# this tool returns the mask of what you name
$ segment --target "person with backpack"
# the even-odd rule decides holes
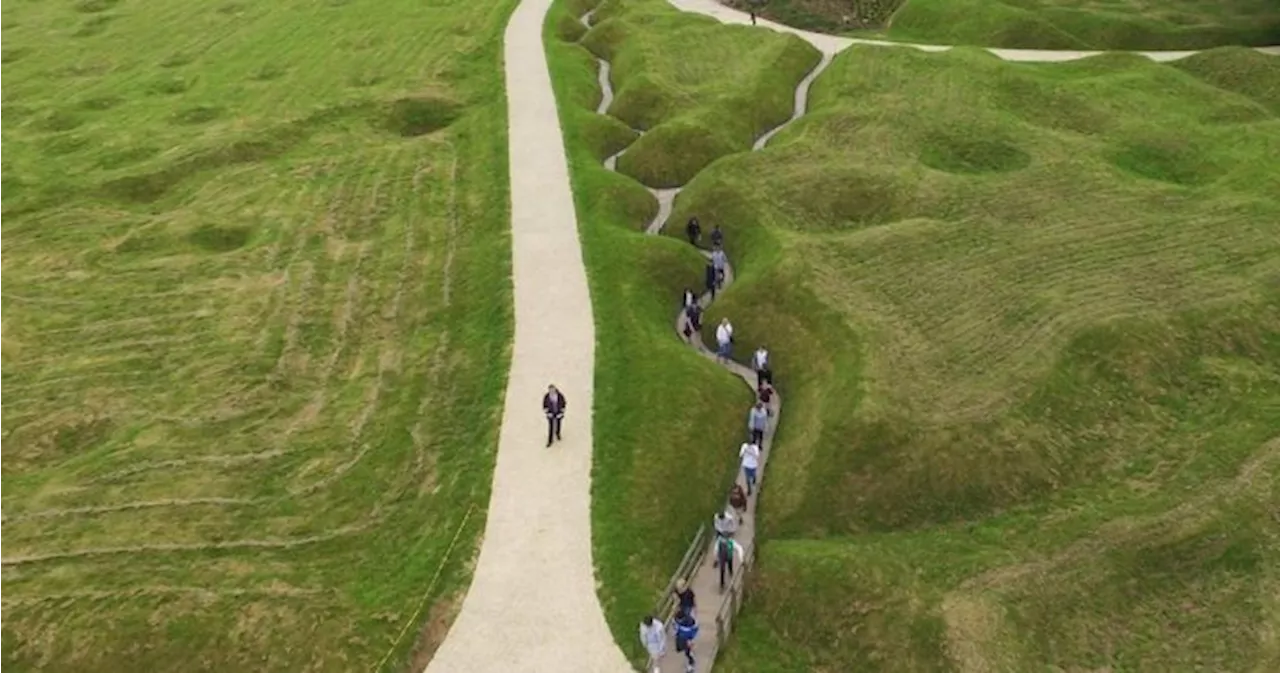
[[[717,512],[713,518],[713,526],[718,537],[733,537],[737,530],[738,526],[738,522],[736,514],[732,507],[728,507],[723,510]]]
[[[649,656],[650,666],[654,672],[659,670],[659,662],[665,653],[666,635],[666,628],[662,621],[646,614],[641,623],[639,629],[639,637]]]
[[[718,277],[717,272],[712,262],[709,259],[704,269],[704,284],[707,292],[709,292],[712,300],[716,299],[715,298],[718,285],[717,281]]]
[[[746,484],[746,496],[751,497],[757,478],[757,473],[760,463],[760,456],[761,454],[759,445],[751,442],[744,442],[740,448],[740,458]]]
[[[760,384],[757,390],[758,401],[763,404],[768,408],[775,392],[770,383],[765,382]]]
[[[682,295],[682,301],[681,308],[686,309],[690,306],[697,303],[697,297],[691,288],[686,287]]]
[[[714,248],[722,248],[723,246],[724,235],[718,223],[714,226],[710,236],[711,243]]]
[[[693,673],[696,669],[696,663],[693,651],[693,645],[699,630],[697,620],[691,612],[680,610],[675,617],[676,651],[685,655],[686,659],[685,673]]]
[[[751,441],[755,444],[761,444],[768,424],[769,416],[769,412],[762,401],[758,401],[750,410],[748,418],[748,429],[751,434]]]
[[[698,244],[701,234],[701,227],[697,217],[695,216],[689,219],[686,229],[686,233],[690,244],[696,247]]]
[[[717,356],[720,362],[727,362],[730,358],[732,353],[733,327],[727,317],[722,319],[721,324],[716,328],[717,351]]]
[[[731,487],[728,499],[730,506],[735,510],[740,512],[745,510],[747,506],[747,497],[741,485],[735,482]]]
[[[772,374],[769,368],[769,351],[762,345],[754,352],[752,360],[752,366],[757,375],[757,388],[761,387],[766,380],[772,382]]]
[[[740,545],[732,537],[718,536],[716,542],[716,556],[715,564],[719,571],[720,592],[724,593],[726,576],[732,578],[734,571],[734,561],[736,557],[740,565],[744,560],[744,554]]]
[[[558,391],[555,385],[549,385],[548,390],[543,399],[543,407],[548,423],[547,447],[551,446],[554,440],[561,440],[561,426],[567,404],[564,395]]]

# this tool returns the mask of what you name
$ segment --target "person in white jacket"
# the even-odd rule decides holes
[[[665,626],[662,621],[648,614],[642,621],[639,628],[639,637],[650,658],[650,666],[655,673],[659,670],[660,660],[665,653],[666,631]]]
[[[733,336],[733,327],[728,318],[723,318],[716,330],[717,347],[717,353],[718,359],[722,362],[727,361],[731,356],[731,351]]]

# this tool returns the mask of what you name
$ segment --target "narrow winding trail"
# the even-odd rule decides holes
[[[512,14],[503,40],[508,107],[515,335],[485,532],[474,575],[458,616],[426,670],[441,673],[509,673],[513,671],[607,673],[633,670],[607,628],[595,588],[589,515],[595,333],[560,123],[542,40],[543,20],[553,0],[523,0]],[[797,85],[793,117],[757,138],[751,150],[761,150],[779,131],[806,113],[809,88],[837,53],[857,43],[945,52],[949,47],[860,40],[807,32],[760,19],[760,27],[797,35],[820,50],[823,58]],[[698,671],[709,671],[717,654],[716,614],[722,604],[717,574],[708,556],[691,581],[699,597]],[[545,449],[545,422],[540,409],[541,396],[549,382],[563,390],[568,404],[563,441]],[[679,10],[707,15],[726,23],[750,24],[749,16],[710,0],[667,0]],[[1052,62],[1083,58],[1099,52],[987,49],[996,56],[1011,61]],[[681,188],[652,190],[660,211],[645,229],[650,235],[662,232]],[[614,97],[608,61],[599,60],[602,99],[597,112],[606,115]],[[753,551],[756,498],[751,497],[737,535]],[[781,408],[781,399],[775,395],[761,462],[761,483]],[[683,658],[671,652],[660,662],[663,673],[683,673]],[[747,367],[731,362],[724,365],[754,390],[755,376]],[[1138,52],[1156,61],[1174,61],[1196,52]],[[697,337],[689,345],[707,357],[715,357]],[[604,161],[611,171],[624,150]],[[683,314],[673,324],[682,340]],[[1280,54],[1280,47],[1259,48],[1259,52]],[[712,297],[704,294],[699,303],[709,306]],[[732,267],[728,269],[725,287],[732,283]],[[581,18],[589,27],[591,12]]]
[[[623,673],[632,670],[606,625],[595,588],[589,514],[595,332],[559,119],[542,42],[543,20],[552,0],[523,0],[513,13],[505,33],[504,54],[508,111],[515,334],[485,532],[475,572],[460,612],[426,671],[444,673],[580,672],[585,673]],[[563,390],[567,404],[562,441],[546,449],[546,425],[540,402],[549,382]]]

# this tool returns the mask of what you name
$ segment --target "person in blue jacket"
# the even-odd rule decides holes
[[[685,654],[686,660],[685,673],[694,673],[696,666],[693,650],[693,643],[698,633],[699,629],[696,619],[690,611],[680,610],[675,618],[676,651]]]

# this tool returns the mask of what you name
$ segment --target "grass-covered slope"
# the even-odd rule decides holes
[[[599,8],[597,26],[587,33],[574,23],[593,3],[587,0],[563,0],[554,5],[546,23],[546,42],[570,164],[579,224],[597,323],[596,396],[592,508],[594,553],[606,617],[623,649],[639,658],[636,623],[654,605],[695,531],[723,503],[736,463],[734,451],[744,431],[743,411],[751,396],[742,384],[677,340],[672,326],[684,287],[699,285],[704,259],[685,243],[645,235],[641,229],[654,216],[656,201],[635,179],[605,170],[602,161],[635,138],[621,121],[594,113],[600,99],[596,59],[584,44],[623,61],[644,56],[631,40],[662,46],[663,59],[653,58],[643,72],[626,65],[614,82],[681,103],[668,114],[729,124],[742,110],[713,112],[707,101],[742,101],[734,96],[701,98],[690,91],[713,91],[705,83],[716,71],[704,66],[688,65],[697,76],[682,80],[673,69],[682,68],[684,54],[739,66],[723,71],[761,82],[774,62],[756,57],[793,43],[790,39],[765,40],[771,51],[759,48],[759,34],[737,29],[724,38],[714,22],[678,13],[661,0],[609,1]],[[789,110],[795,85],[804,73],[797,67],[788,86],[773,85],[752,102],[762,110]],[[750,123],[731,132],[731,141],[700,161],[705,163],[724,153],[747,148],[766,115],[756,111]],[[667,126],[666,115],[652,118],[653,136]]]
[[[799,28],[835,33],[866,30],[883,30],[891,38],[916,42],[1011,48],[1141,50],[1205,49],[1228,45],[1266,46],[1280,44],[1280,6],[1269,0],[1174,0],[1156,3],[1126,0],[771,0],[763,5],[762,15]],[[753,0],[732,0],[732,5],[745,9]]]
[[[726,158],[701,173],[677,201],[675,215],[728,226],[740,280],[709,314],[731,316],[746,343],[767,338],[776,355],[789,410],[770,469],[761,570],[727,669],[749,671],[846,670],[850,661],[889,670],[1024,670],[1146,666],[1168,671],[1184,661],[1209,670],[1269,670],[1276,660],[1264,634],[1273,627],[1280,548],[1272,521],[1280,409],[1280,170],[1280,121],[1269,107],[1265,85],[1241,74],[1269,68],[1242,50],[1221,50],[1178,68],[1115,55],[1055,66],[1014,65],[969,50],[939,55],[867,48],[841,55],[814,88],[814,111],[763,152]]]
[[[451,619],[484,518],[511,329],[504,104],[499,39],[513,1],[440,4],[413,2],[138,3],[88,0],[5,6],[3,40],[4,489],[3,666],[16,671],[338,671],[419,669]]]
[[[583,46],[612,64],[611,79],[616,95],[608,113],[632,128],[647,131],[618,161],[618,170],[653,188],[680,187],[719,156],[748,150],[755,138],[792,116],[795,84],[819,61],[820,53],[798,38],[770,33],[764,35],[745,27],[727,27],[710,18],[679,13],[663,2],[634,1],[605,2],[594,18],[593,29],[582,38]]]

